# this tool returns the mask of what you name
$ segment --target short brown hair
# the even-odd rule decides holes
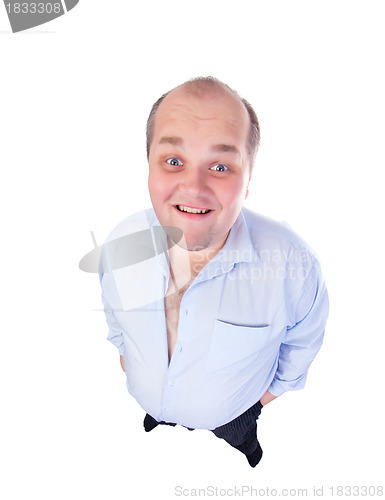
[[[237,92],[215,77],[209,76],[207,77],[198,77],[187,81],[162,95],[153,105],[147,121],[146,136],[147,158],[149,158],[150,147],[152,142],[155,116],[160,105],[169,94],[178,88],[186,86],[191,90],[197,92],[197,93],[202,92],[208,88],[222,88],[226,89],[243,103],[248,113],[250,120],[250,128],[248,142],[248,149],[250,160],[250,173],[254,165],[256,155],[260,142],[260,129],[257,116],[254,110],[247,100],[239,96]]]

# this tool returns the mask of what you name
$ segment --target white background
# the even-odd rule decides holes
[[[0,6],[1,312],[1,497],[5,499],[127,499],[174,498],[175,487],[224,489],[246,486],[257,488],[303,488],[324,487],[324,497],[332,485],[380,486],[383,476],[384,246],[383,242],[384,138],[384,27],[383,2],[215,0],[130,2],[122,0],[81,0],[76,8],[57,20],[24,33],[11,34],[4,7]],[[317,250],[330,293],[331,310],[324,346],[310,370],[306,390],[286,394],[265,408],[259,422],[259,435],[265,454],[257,469],[250,469],[244,456],[208,432],[162,426],[147,435],[142,428],[143,411],[127,393],[116,349],[105,340],[107,329],[101,309],[98,277],[78,270],[79,259],[92,248],[91,229],[100,243],[121,218],[149,206],[144,126],[152,103],[164,92],[187,79],[199,75],[213,75],[226,82],[254,105],[261,123],[262,139],[247,207],[290,224]]]

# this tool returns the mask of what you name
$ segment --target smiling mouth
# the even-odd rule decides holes
[[[209,209],[193,208],[185,206],[179,205],[175,205],[176,209],[183,213],[200,214],[206,214],[211,212],[211,210]]]

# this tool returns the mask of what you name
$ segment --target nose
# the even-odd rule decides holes
[[[183,178],[180,183],[180,189],[185,193],[190,196],[195,198],[200,196],[206,194],[208,190],[207,181],[205,172],[201,169],[190,166],[192,167],[185,170]]]

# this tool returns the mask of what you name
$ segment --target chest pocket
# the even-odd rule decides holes
[[[236,325],[217,320],[215,320],[214,329],[212,341],[206,363],[206,369],[209,371],[215,371],[235,364],[247,360],[251,362],[253,357],[255,358],[265,345],[271,331],[271,325],[256,326],[254,327]]]

